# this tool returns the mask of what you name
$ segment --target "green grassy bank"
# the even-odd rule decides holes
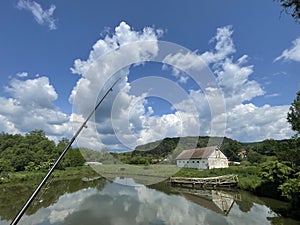
[[[0,184],[5,184],[3,183],[10,184],[16,184],[20,182],[29,181],[38,182],[46,175],[47,171],[22,171],[20,172],[16,172],[10,173],[4,176],[0,177]],[[52,175],[53,180],[54,179],[62,179],[80,177],[89,177],[98,175],[93,169],[88,166],[82,166],[78,167],[69,167],[63,170],[55,170]]]

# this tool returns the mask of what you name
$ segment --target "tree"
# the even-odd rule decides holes
[[[13,167],[12,167],[10,162],[1,158],[0,159],[0,175],[3,175],[5,173],[9,173],[7,172],[13,171]]]
[[[280,148],[276,151],[276,155],[279,161],[288,163],[293,169],[297,170],[297,169],[300,165],[300,138],[292,138],[288,140],[287,140],[282,143]]]
[[[300,18],[300,1],[298,0],[275,0],[279,2],[280,2],[281,6],[284,7],[285,12],[288,14],[290,14],[297,22]]]
[[[275,154],[279,147],[279,145],[278,141],[277,141],[273,139],[267,139],[263,141],[257,148],[257,152],[263,155],[265,155],[270,156],[275,155]]]
[[[260,165],[260,169],[259,176],[262,180],[262,182],[260,186],[256,189],[257,193],[262,194],[269,197],[277,197],[281,196],[281,191],[279,188],[280,184],[281,185],[285,182],[292,177],[294,170],[288,166],[278,161],[269,161]]]
[[[281,184],[291,177],[292,172],[293,174],[293,169],[278,161],[270,161],[262,164],[261,163],[259,176],[263,179],[263,181],[272,183],[277,184]]]
[[[69,166],[73,167],[82,166],[84,164],[85,160],[82,155],[79,149],[77,147],[76,149],[72,149],[72,150],[68,152],[68,155],[70,159],[70,163],[71,162]]]
[[[248,161],[252,163],[252,164],[256,163],[259,164],[265,161],[266,161],[265,157],[262,155],[250,149],[247,156]]]
[[[290,179],[289,179],[284,183],[279,186],[279,188],[282,192],[282,195],[288,198],[291,202],[292,206],[299,208],[300,204],[300,173],[299,171],[296,175],[296,178]]]
[[[291,105],[289,111],[287,115],[287,119],[288,121],[291,125],[292,126],[292,130],[296,131],[299,135],[300,131],[300,91],[298,91],[297,94],[296,98]]]
[[[240,159],[238,155],[242,148],[241,144],[237,141],[233,140],[228,140],[228,143],[225,144],[221,146],[221,150],[226,156],[230,161],[239,161]]]

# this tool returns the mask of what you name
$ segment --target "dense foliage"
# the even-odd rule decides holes
[[[292,17],[297,21],[299,21],[300,17],[300,1],[298,0],[275,0],[279,2],[280,2],[281,5],[284,9],[286,13],[291,14]]]
[[[19,134],[14,134],[0,133],[0,175],[5,173],[17,171],[27,171],[48,170],[53,164],[68,143],[68,139],[64,138],[57,144],[53,141],[48,139],[43,131],[39,130],[35,130],[30,132],[23,136]],[[79,150],[70,148],[63,160],[59,165],[58,168],[63,169],[66,167],[82,166],[85,161],[82,156]]]
[[[300,131],[300,91],[298,91],[297,94],[296,98],[291,105],[288,113],[287,118],[288,121],[291,125],[292,129],[298,133],[299,135]]]

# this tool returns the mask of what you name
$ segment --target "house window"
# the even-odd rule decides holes
[[[197,161],[198,164],[200,161]]]
[[[194,163],[194,161],[191,162]]]

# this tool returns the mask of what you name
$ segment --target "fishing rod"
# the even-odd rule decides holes
[[[113,88],[121,78],[118,78],[113,84],[110,88],[101,99],[80,127],[74,135],[71,140],[65,148],[61,154],[48,172],[35,190],[27,201],[19,212],[11,223],[11,225],[16,225],[22,217],[27,209],[34,199],[42,187],[55,169],[58,164],[62,159],[75,140],[86,125],[89,120],[103,101],[110,92],[113,91]]]

